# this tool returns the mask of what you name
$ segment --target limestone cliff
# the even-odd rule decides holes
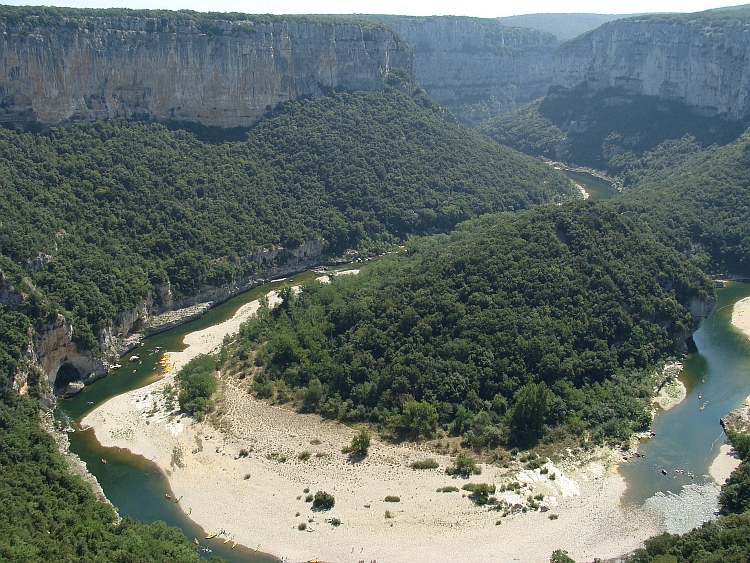
[[[750,10],[729,10],[687,14],[630,18],[605,24],[591,32],[560,46],[555,53],[554,83],[569,89],[584,82],[595,91],[619,86],[632,93],[679,100],[701,109],[703,113],[718,114],[734,119],[750,116],[750,66],[746,63],[750,57]]]
[[[279,247],[262,249],[238,259],[236,265],[250,261],[259,264],[259,273],[238,279],[228,285],[203,288],[200,294],[174,302],[168,284],[156,287],[153,295],[149,294],[131,309],[115,316],[106,327],[99,328],[98,336],[100,349],[95,351],[78,350],[74,340],[74,326],[60,314],[50,322],[36,327],[31,337],[26,355],[30,365],[38,368],[46,379],[47,387],[59,394],[68,393],[67,383],[81,381],[87,384],[105,376],[119,356],[136,347],[144,337],[197,318],[213,306],[276,277],[283,277],[309,268],[325,261],[323,240],[311,240],[294,249]],[[0,297],[5,297],[0,304],[20,303],[21,297],[0,273]],[[24,373],[18,373],[10,385],[19,390],[25,387],[28,374]],[[61,371],[66,371],[63,378],[57,377]]]
[[[300,18],[277,18],[244,16],[240,19],[213,19],[208,27],[182,12],[173,12],[171,18],[139,17],[118,11],[87,11],[77,18],[62,16],[52,18],[26,14],[23,18],[5,18],[0,46],[0,120],[55,123],[77,120],[142,117],[196,121],[209,125],[227,127],[251,125],[275,104],[335,88],[375,90],[383,88],[389,71],[401,67],[411,76],[413,55],[391,30],[374,24],[328,23]]]
[[[557,44],[555,36],[535,30],[507,27],[496,20],[448,16],[423,18],[394,16],[368,16],[393,28],[414,52],[414,81],[438,102],[449,108],[460,121],[473,125],[545,95],[553,75],[554,50]]]

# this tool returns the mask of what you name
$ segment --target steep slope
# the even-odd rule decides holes
[[[271,106],[306,95],[319,94],[329,88],[376,90],[384,88],[389,71],[400,68],[406,76],[412,74],[412,55],[398,38],[384,26],[365,21],[294,17],[249,16],[241,14],[200,15],[190,12],[161,12],[113,10],[64,10],[52,8],[20,8],[1,6],[0,11],[2,38],[0,45],[0,120],[18,122],[62,123],[70,120],[142,117],[193,121],[224,127],[245,126],[256,122]]]
[[[533,442],[550,426],[566,426],[574,433],[588,427],[597,438],[627,439],[631,430],[651,422],[644,408],[651,391],[648,385],[650,369],[663,357],[677,353],[710,306],[713,290],[708,280],[681,254],[657,242],[653,234],[606,205],[577,203],[564,206],[543,206],[521,213],[481,218],[450,237],[413,241],[406,256],[391,256],[370,266],[358,276],[335,280],[332,285],[310,284],[296,297],[289,291],[279,308],[264,311],[243,329],[229,361],[229,369],[240,377],[253,372],[255,390],[267,398],[276,388],[307,388],[302,408],[349,421],[371,420],[398,434],[424,435],[436,431],[438,422],[476,447]]]
[[[680,100],[634,94],[623,88],[594,89],[584,84],[570,89],[552,87],[544,98],[485,122],[477,128],[501,143],[526,153],[574,164],[606,170],[613,175],[621,173],[625,160],[637,158],[668,139],[678,139],[687,134],[691,135],[705,147],[715,143],[724,145],[736,139],[750,123],[750,119],[734,120],[715,115],[705,115]]]
[[[690,138],[666,143],[638,159],[627,162],[626,171],[623,176],[627,185],[622,195],[613,200],[622,212],[637,215],[662,237],[664,241],[689,255],[692,261],[707,271],[750,276],[750,172],[747,167],[750,156],[750,132],[746,132],[728,146],[703,149]]]
[[[338,93],[285,104],[277,114],[250,130],[246,141],[215,145],[202,142],[181,130],[171,131],[161,124],[114,121],[78,124],[39,134],[0,130],[0,214],[0,246],[3,256],[25,270],[29,286],[35,286],[39,302],[48,304],[44,315],[57,342],[72,338],[79,350],[109,347],[118,334],[134,330],[145,313],[172,307],[202,291],[227,292],[270,267],[322,261],[325,253],[339,254],[350,248],[379,253],[408,235],[452,228],[459,221],[487,212],[513,209],[573,197],[568,182],[545,165],[495,144],[464,126],[445,121],[442,110],[422,94],[413,98],[391,91]],[[57,311],[69,318],[72,327],[54,321]],[[49,369],[53,377],[60,362],[64,354]]]
[[[626,17],[628,15],[597,14],[588,13],[541,13],[510,16],[497,18],[498,21],[507,26],[530,28],[552,34],[561,42],[567,41],[596,28],[607,22]]]
[[[707,113],[723,115],[732,118],[744,118],[750,114],[750,69],[746,63],[750,50],[750,9],[714,10],[690,14],[676,14],[641,16],[606,23],[599,28],[561,46],[556,50],[554,85],[571,88],[585,82],[591,89],[622,88],[631,93],[682,101]]]
[[[493,116],[544,95],[552,79],[553,52],[558,42],[551,35],[536,30],[508,27],[498,20],[450,16],[438,17],[366,16],[393,28],[414,52],[414,80],[437,102],[449,108],[459,120],[470,125],[474,125]]]

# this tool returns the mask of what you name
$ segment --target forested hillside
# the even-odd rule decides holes
[[[3,257],[22,267],[48,309],[74,317],[77,342],[88,349],[97,347],[92,328],[104,326],[118,312],[131,307],[157,284],[169,281],[176,296],[192,295],[205,285],[221,285],[252,271],[253,261],[240,265],[237,259],[267,245],[299,246],[303,241],[322,237],[333,255],[351,247],[375,253],[411,234],[452,228],[457,222],[487,212],[517,209],[570,196],[568,182],[543,164],[498,146],[467,128],[444,120],[442,110],[421,93],[411,98],[395,91],[341,93],[287,104],[248,133],[245,141],[210,144],[187,132],[153,123],[107,121],[56,128],[40,134],[0,129],[0,247]]]
[[[289,389],[303,389],[301,408],[346,421],[370,420],[396,435],[428,436],[440,426],[479,447],[533,443],[552,428],[556,434],[590,432],[600,439],[626,440],[632,430],[646,427],[651,422],[647,407],[651,392],[650,373],[656,362],[678,353],[695,320],[685,307],[693,300],[709,300],[713,291],[707,279],[679,253],[660,244],[650,232],[604,205],[574,204],[562,207],[546,206],[530,212],[480,219],[449,237],[413,240],[407,254],[385,258],[355,277],[337,278],[330,286],[314,283],[305,286],[299,298],[286,291],[282,305],[263,312],[243,328],[226,367],[243,377],[257,366],[264,368],[254,376],[254,389],[262,396],[289,395]]]
[[[750,275],[750,172],[747,165],[750,152],[750,132],[745,132],[738,140],[726,146],[703,149],[690,137],[663,144],[639,159],[622,156],[617,162],[621,165],[626,186],[622,194],[613,200],[622,212],[635,214],[657,232],[664,242],[689,255],[693,262],[710,272]]]
[[[480,125],[477,129],[500,143],[514,148],[524,153],[603,170],[613,175],[622,172],[621,158],[637,158],[667,140],[678,139],[689,133],[704,147],[716,144],[724,145],[736,139],[748,125],[746,121],[729,120],[722,117],[704,115],[680,101],[631,94],[624,90],[612,88],[596,92],[583,86],[571,89],[551,88],[546,97],[494,118]]]
[[[59,454],[52,438],[39,424],[38,395],[33,389],[31,395],[21,396],[11,390],[4,390],[0,402],[0,511],[0,560],[9,562],[74,561],[80,562],[119,561],[196,563],[203,560],[179,529],[167,527],[162,521],[149,526],[126,518],[118,522],[112,508],[95,497],[89,484],[70,474],[65,459]]]

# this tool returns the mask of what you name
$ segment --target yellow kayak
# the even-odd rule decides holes
[[[235,541],[232,546],[231,549],[233,549],[237,546],[237,542]]]
[[[206,536],[206,539],[210,539],[216,536],[216,534],[212,532],[210,533]]]

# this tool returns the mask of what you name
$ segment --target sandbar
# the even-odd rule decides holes
[[[185,510],[192,508],[190,517],[208,532],[224,530],[239,543],[293,561],[321,560],[341,563],[365,561],[429,563],[481,560],[547,562],[554,549],[565,549],[576,561],[615,557],[642,546],[644,540],[664,530],[659,518],[641,508],[620,506],[619,499],[625,488],[624,478],[617,473],[617,456],[612,450],[598,449],[546,466],[545,475],[540,469],[522,470],[482,464],[483,473],[467,479],[453,479],[444,472],[453,460],[453,450],[437,444],[390,443],[375,438],[365,459],[352,459],[341,451],[357,430],[339,423],[254,399],[235,379],[222,379],[217,412],[209,422],[199,423],[180,413],[166,411],[162,389],[172,382],[179,367],[197,354],[214,352],[226,336],[235,334],[241,322],[258,309],[257,301],[241,308],[232,320],[186,336],[187,350],[169,356],[175,368],[157,383],[113,398],[85,417],[81,426],[92,426],[101,445],[122,447],[154,461],[165,474]],[[510,515],[473,504],[461,487],[468,482],[497,485],[496,497],[515,508]],[[305,498],[319,490],[333,494],[336,503],[331,511],[315,512]],[[430,457],[440,463],[437,469],[413,470],[410,463]],[[530,497],[539,495],[541,510],[522,511]],[[499,490],[502,485],[515,481],[522,485],[521,492]],[[436,492],[447,485],[457,487],[459,492]],[[385,496],[398,496],[399,502],[385,502]],[[337,518],[342,524],[334,526],[330,519]]]

